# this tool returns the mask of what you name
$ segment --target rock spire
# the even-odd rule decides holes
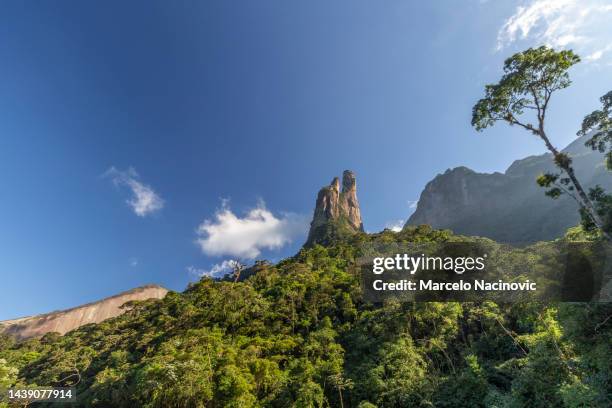
[[[342,180],[342,186],[340,186],[340,181],[336,176],[332,181],[330,185],[322,188],[319,192],[317,197],[316,204],[308,238],[306,245],[310,246],[317,243],[326,244],[332,239],[354,233],[363,231],[363,226],[360,211],[359,203],[357,198],[356,179],[355,174],[349,170],[344,170]]]

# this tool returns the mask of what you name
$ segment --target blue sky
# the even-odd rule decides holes
[[[469,126],[471,106],[481,95],[484,84],[499,79],[503,59],[518,50],[543,43],[577,50],[586,60],[572,71],[574,85],[554,99],[549,130],[559,147],[571,142],[582,117],[598,105],[598,97],[612,88],[612,30],[608,24],[612,9],[605,1],[535,0],[515,2],[310,1],[108,2],[59,1],[28,4],[19,1],[3,2],[0,16],[0,272],[2,279],[0,319],[66,308],[152,282],[180,291],[201,272],[220,272],[231,258],[277,260],[294,253],[303,241],[318,189],[347,168],[356,171],[365,230],[376,231],[407,218],[425,183],[448,168],[464,165],[479,171],[502,171],[515,159],[544,151],[538,140],[502,125],[478,134]]]

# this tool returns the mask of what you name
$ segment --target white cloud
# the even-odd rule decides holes
[[[131,191],[132,197],[126,201],[136,215],[143,217],[161,210],[164,206],[164,200],[149,186],[144,184],[139,180],[139,176],[133,168],[123,171],[119,170],[112,166],[108,171],[104,173],[104,177],[110,177],[115,186],[123,186],[128,187]]]
[[[612,45],[609,45],[605,47],[597,50],[588,55],[583,59],[586,61],[597,61],[601,59],[604,54],[611,50],[612,50]]]
[[[385,226],[386,229],[389,229],[395,232],[399,232],[402,230],[405,223],[405,220],[399,219],[401,220],[395,220],[397,221],[387,223]]]
[[[406,222],[407,221],[403,219],[399,219],[397,220],[388,222],[385,224],[385,228],[391,230],[395,232],[400,232],[403,228]],[[418,204],[418,200],[408,200],[407,202],[408,208],[413,211],[410,211],[411,214],[416,209]]]
[[[207,275],[209,271],[205,269],[196,267],[192,265],[186,267],[187,272],[191,275],[198,278],[202,277]]]
[[[238,261],[229,259],[213,265],[209,270],[192,266],[189,266],[186,268],[189,274],[199,278],[206,276],[214,278],[221,277],[233,271],[234,267],[237,265]]]
[[[578,54],[589,56],[584,60],[591,61],[599,60],[605,52],[604,48],[608,45],[612,34],[612,26],[609,22],[612,8],[608,0],[528,0],[516,9],[515,13],[507,19],[499,31],[497,39],[497,49],[500,50],[516,42],[525,42],[530,46],[535,46],[543,44],[556,48],[573,48]]]
[[[598,60],[602,57],[603,53],[603,50],[598,50],[585,57],[585,60],[590,61],[594,61]]]
[[[129,259],[129,263],[131,267],[135,267],[138,266],[139,262],[138,258],[133,257]]]
[[[282,214],[278,217],[265,208],[263,203],[251,210],[242,218],[238,217],[228,208],[225,201],[222,208],[216,213],[213,220],[207,219],[197,229],[198,240],[196,241],[204,253],[211,256],[220,256],[227,255],[243,259],[253,259],[260,255],[262,249],[277,249],[291,242],[295,238],[303,236],[307,230],[308,223],[305,217],[291,213]]]

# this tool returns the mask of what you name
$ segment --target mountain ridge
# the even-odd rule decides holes
[[[57,332],[63,334],[89,323],[99,323],[110,318],[115,317],[125,312],[122,306],[126,303],[132,301],[139,301],[151,299],[161,299],[168,293],[167,289],[155,284],[149,284],[127,290],[104,298],[67,309],[0,321],[0,334],[7,334],[19,339],[25,339],[33,337],[39,337],[50,332]]]
[[[567,229],[578,224],[580,220],[576,204],[569,196],[563,196],[556,200],[547,197],[535,181],[539,173],[556,172],[551,153],[545,153],[516,160],[503,172],[480,173],[464,166],[456,167],[434,177],[425,187],[421,194],[415,211],[409,218],[404,226],[426,224],[436,228],[450,229],[459,234],[489,237],[497,241],[519,245],[554,239],[563,235]],[[612,189],[612,178],[603,165],[603,155],[583,145],[588,135],[572,141],[563,151],[572,157],[577,176],[587,189],[598,184],[607,189]]]

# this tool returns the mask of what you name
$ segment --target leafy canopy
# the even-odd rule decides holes
[[[219,408],[224,407],[256,408],[305,407],[346,408],[431,407],[451,408],[474,407],[610,407],[612,402],[612,362],[609,345],[612,341],[612,303],[550,305],[542,302],[522,302],[500,305],[487,301],[470,303],[390,301],[374,305],[363,300],[357,259],[363,256],[362,245],[395,244],[417,242],[486,242],[496,254],[502,246],[482,238],[463,237],[421,226],[369,235],[361,233],[324,247],[316,244],[277,264],[262,262],[244,270],[239,279],[215,280],[204,278],[181,293],[170,292],[164,299],[135,302],[125,314],[98,324],[86,325],[63,336],[55,334],[19,342],[0,334],[0,386],[76,386],[78,398],[75,407]],[[543,242],[528,248],[509,250],[505,256],[509,270],[523,270],[524,260],[549,262],[557,244]]]
[[[544,46],[517,53],[504,61],[504,74],[499,83],[486,85],[485,90],[485,97],[479,100],[473,108],[472,125],[480,131],[492,125],[497,121],[505,121],[512,125],[519,125],[535,133],[541,130],[530,123],[525,123],[520,120],[520,116],[524,114],[525,110],[534,110],[542,122],[552,93],[569,86],[571,81],[567,72],[569,68],[580,61],[579,57],[570,50],[557,51]]]
[[[606,152],[606,164],[608,169],[612,171],[612,91],[610,91],[600,98],[602,105],[602,109],[594,111],[585,117],[578,135],[582,136],[587,134],[593,132],[590,138],[585,144],[594,150],[598,150],[603,153]]]

